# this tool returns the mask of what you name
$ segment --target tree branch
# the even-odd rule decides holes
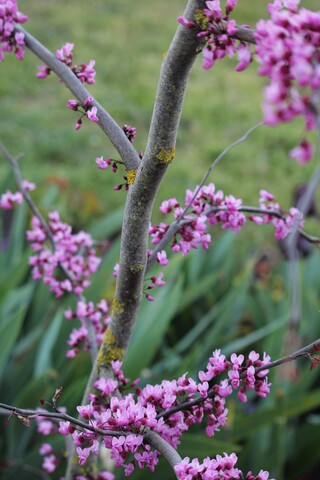
[[[147,245],[148,232],[153,204],[161,181],[169,165],[174,157],[176,139],[187,81],[192,67],[197,55],[197,50],[201,40],[197,38],[196,32],[179,25],[171,45],[163,62],[154,108],[146,151],[136,177],[134,184],[130,187],[126,205],[122,233],[120,265],[111,324],[109,328],[114,346],[124,352],[128,344],[141,299],[147,256]],[[205,0],[189,0],[185,14],[192,17],[196,10],[205,6]],[[102,360],[101,365],[105,364],[106,346],[106,341],[100,351]]]
[[[165,457],[169,464],[173,467],[182,461],[182,459],[176,450],[165,440],[157,433],[154,431],[150,430],[144,434],[144,438],[146,442],[157,450]],[[179,478],[178,476],[175,477]]]
[[[39,210],[33,201],[27,190],[23,187],[23,178],[18,163],[17,159],[13,157],[5,147],[0,142],[0,150],[11,165],[18,187],[22,194],[24,199],[32,212],[38,219],[45,232],[46,236],[50,243],[52,251],[56,252],[56,245],[51,231],[47,223]],[[90,348],[90,353],[93,364],[96,359],[98,350],[97,347],[97,343],[95,337],[95,331],[92,322],[86,319],[86,326],[88,331],[88,335]],[[74,286],[74,280],[73,276],[63,264],[59,261],[59,268],[70,282]],[[83,295],[77,296],[75,297],[79,300],[85,301],[85,297]]]
[[[182,226],[193,222],[196,217],[195,214],[193,217],[182,221],[180,216],[178,220],[171,223],[168,229],[150,256],[147,263],[146,272],[148,272],[151,268],[155,262],[157,257],[157,253],[165,249],[168,244],[173,237],[177,234]],[[285,215],[281,211],[275,210],[270,210],[257,207],[247,206],[243,206],[238,209],[239,212],[248,213],[254,213],[262,215],[269,215],[274,216],[281,219],[285,219]],[[311,243],[316,244],[320,244],[320,237],[317,237],[310,235],[302,229],[298,229],[298,233],[304,238]],[[205,212],[206,215],[211,213],[228,210],[227,206],[213,206]]]
[[[16,25],[15,31],[25,34],[25,43],[28,49],[34,53],[39,58],[62,80],[67,87],[74,95],[82,105],[91,94],[83,85],[73,72],[63,63],[59,60],[33,36],[20,26]],[[97,115],[99,119],[98,123],[100,127],[106,134],[118,152],[125,165],[126,170],[137,170],[140,163],[139,156],[121,128],[115,121],[111,115],[94,99],[92,105],[97,107]]]
[[[65,413],[60,412],[56,412],[40,411],[28,409],[23,409],[13,406],[1,403],[0,404],[0,410],[9,411],[13,415],[22,417],[28,419],[38,417],[50,418],[57,419],[63,421],[69,421],[71,424],[81,428],[81,429],[90,431],[102,436],[115,436],[117,437],[130,434],[132,432],[127,432],[112,430],[106,430],[97,428]]]
[[[296,359],[303,356],[316,345],[316,346],[320,344],[320,338],[315,341],[309,344],[297,351],[289,355],[287,355],[277,360],[255,369],[255,373],[269,369]],[[202,403],[206,400],[202,396],[197,398],[190,401],[183,402],[164,411],[158,414],[156,418],[167,418],[176,413],[180,411],[187,410],[194,406]],[[212,390],[208,392],[208,397],[212,397],[215,396],[215,392]],[[244,378],[244,374],[240,374],[240,378]]]

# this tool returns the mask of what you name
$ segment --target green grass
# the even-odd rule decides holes
[[[154,1],[136,0],[133,5],[127,0],[97,0],[93,2],[24,0],[19,3],[20,9],[31,17],[25,27],[53,52],[67,41],[75,42],[74,57],[76,63],[85,62],[92,58],[96,59],[97,83],[89,89],[121,125],[127,123],[136,126],[138,133],[135,144],[138,151],[145,148],[162,57],[169,45],[177,25],[176,17],[183,12],[185,1],[171,0]],[[113,192],[111,187],[121,182],[121,174],[98,171],[94,161],[97,156],[116,156],[113,148],[98,127],[87,122],[78,133],[73,128],[78,115],[66,108],[67,99],[72,97],[53,75],[45,80],[37,80],[35,76],[40,62],[28,52],[23,63],[9,55],[0,67],[1,80],[0,95],[2,104],[0,123],[1,139],[12,153],[25,152],[22,167],[24,176],[40,185],[34,197],[39,201],[50,184],[58,185],[59,194],[54,206],[62,211],[65,219],[83,227],[124,203],[125,191]],[[261,119],[262,87],[265,81],[257,76],[255,62],[246,72],[238,73],[233,70],[237,60],[228,60],[220,63],[209,72],[202,70],[200,57],[191,75],[186,97],[177,144],[176,157],[165,178],[156,204],[173,195],[183,200],[185,188],[193,188],[216,156],[227,146]],[[303,133],[302,124],[298,121],[276,129],[265,127],[253,133],[246,142],[228,154],[209,178],[226,192],[243,198],[246,204],[257,204],[259,188],[264,188],[274,192],[284,207],[290,207],[293,186],[306,180],[314,169],[312,165],[303,168],[288,159],[288,151],[299,142]],[[237,9],[236,19],[252,25],[262,16],[266,17],[266,0],[255,2],[241,0]],[[4,174],[9,167],[1,161],[0,174]],[[313,0],[306,5],[316,5]]]

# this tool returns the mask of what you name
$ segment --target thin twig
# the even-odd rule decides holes
[[[287,355],[277,360],[255,369],[255,374],[275,367],[279,365],[296,359],[299,357],[303,356],[316,345],[320,345],[320,339],[318,339],[297,351],[289,355]],[[202,403],[207,399],[202,398],[204,397],[199,397],[190,401],[180,403],[180,404],[173,407],[158,414],[156,418],[167,418],[173,414],[180,411],[187,410],[194,406],[198,405]],[[211,390],[207,396],[212,397],[215,395],[215,392]],[[244,378],[244,373],[239,376]]]
[[[50,242],[53,252],[55,252],[55,243],[51,232],[48,225],[36,205],[35,205],[28,192],[23,186],[23,178],[20,171],[18,164],[17,159],[12,156],[2,143],[0,143],[0,150],[11,165],[16,181],[21,192],[24,198],[30,209],[33,213],[39,220],[45,232],[47,237]]]
[[[128,435],[130,432],[117,431],[100,429],[84,422],[80,420],[65,413],[59,412],[38,411],[36,410],[24,409],[18,408],[14,406],[0,403],[0,409],[7,411],[16,416],[20,416],[27,419],[38,417],[50,418],[57,419],[63,421],[69,421],[71,424],[81,428],[84,430],[88,430],[99,435],[104,436],[114,436],[118,437],[124,435]]]
[[[146,273],[150,270],[155,261],[157,257],[157,253],[163,251],[175,234],[177,234],[182,226],[192,223],[195,219],[197,215],[189,215],[189,218],[187,219],[176,221],[170,224],[169,228],[164,235],[153,251],[148,260],[146,269]],[[274,216],[281,219],[285,219],[285,215],[281,211],[277,210],[270,210],[257,207],[247,206],[242,206],[238,208],[239,213],[240,212],[253,214],[254,213],[262,215],[269,215]],[[311,243],[316,244],[320,244],[320,237],[311,236],[306,232],[302,229],[298,229],[298,233],[304,238]],[[205,216],[215,212],[223,211],[227,211],[229,207],[223,206],[213,206],[204,212]]]
[[[23,33],[26,46],[31,51],[47,65],[61,79],[68,89],[72,92],[82,105],[83,105],[88,97],[93,97],[90,93],[72,71],[64,63],[60,61],[32,35],[19,25],[15,25],[15,31]],[[116,123],[112,116],[105,110],[99,102],[93,100],[91,104],[97,108],[97,115],[99,119],[98,124],[108,137],[118,152],[125,165],[126,170],[137,170],[141,162],[138,154],[120,126]]]
[[[51,245],[53,254],[56,250],[56,246],[54,238],[48,224],[47,223],[39,210],[33,201],[27,190],[23,187],[23,178],[16,158],[12,156],[2,143],[0,143],[0,150],[11,165],[18,187],[31,211],[39,220]],[[88,333],[90,348],[90,353],[93,363],[94,363],[98,353],[97,344],[95,337],[94,327],[91,321],[87,320],[86,325]],[[74,280],[73,276],[64,266],[60,261],[59,263],[59,268],[70,282],[74,286]],[[79,300],[85,301],[85,297],[83,295],[77,296],[75,297]]]
[[[170,240],[179,229],[179,224],[182,222],[183,218],[201,190],[213,169],[228,152],[241,143],[246,140],[251,133],[259,127],[263,125],[263,123],[259,122],[248,130],[244,135],[231,144],[218,155],[212,163],[206,172],[200,183],[197,187],[191,199],[186,206],[180,215],[170,227],[156,248],[150,256],[147,263],[146,272],[147,273],[156,260],[158,252],[162,251]]]
[[[263,125],[263,123],[259,122],[252,127],[242,136],[223,150],[218,156],[212,163],[205,174],[200,183],[197,187],[192,197],[182,212],[179,216],[176,221],[178,224],[182,220],[198,195],[208,178],[210,174],[214,168],[227,153],[234,148],[246,140],[251,133],[255,130]]]

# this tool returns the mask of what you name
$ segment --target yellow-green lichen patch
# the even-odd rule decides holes
[[[107,330],[103,337],[102,343],[100,347],[97,360],[97,364],[98,368],[103,365],[106,366],[110,365],[112,361],[118,360],[122,360],[124,356],[124,349],[120,348],[116,346],[116,341],[115,337],[110,330]]]
[[[197,9],[195,13],[194,19],[196,24],[203,30],[206,30],[208,26],[209,21],[208,19],[202,10],[198,9]]]
[[[167,164],[172,162],[173,158],[174,160],[175,152],[175,147],[174,147],[167,149],[163,149],[159,151],[159,152],[156,156],[157,159],[162,162]]]
[[[133,273],[137,273],[141,272],[143,268],[143,264],[141,263],[137,263],[135,264],[131,264],[129,267],[130,271]]]
[[[112,316],[115,316],[120,313],[123,313],[124,309],[122,305],[119,300],[115,299],[114,299],[112,303]]]
[[[136,170],[129,170],[126,172],[127,180],[128,185],[132,185],[134,182],[136,175]]]

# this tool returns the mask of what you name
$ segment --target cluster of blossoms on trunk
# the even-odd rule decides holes
[[[263,398],[271,391],[267,376],[268,368],[262,368],[270,363],[270,357],[264,353],[262,359],[256,351],[251,351],[246,361],[243,355],[232,354],[229,361],[217,348],[212,354],[205,370],[198,373],[199,383],[186,374],[173,381],[165,380],[159,385],[147,385],[143,388],[138,388],[139,379],[131,383],[123,374],[121,361],[112,362],[114,377],[109,379],[99,378],[94,384],[95,392],[89,395],[89,404],[77,407],[78,413],[90,425],[91,430],[79,430],[68,421],[60,421],[58,425],[56,420],[37,419],[38,431],[45,436],[59,431],[63,435],[71,435],[75,445],[80,465],[83,465],[91,454],[98,455],[99,439],[111,452],[111,456],[116,466],[124,468],[126,477],[137,468],[148,468],[153,471],[159,459],[159,452],[144,442],[144,435],[149,429],[156,432],[176,449],[179,445],[181,436],[194,424],[206,422],[206,435],[212,436],[226,425],[228,412],[225,400],[236,390],[240,402],[247,402],[247,394],[250,390]],[[197,458],[191,462],[186,458],[174,468],[180,479],[191,479],[190,469],[198,465],[197,478],[206,480],[219,478],[219,472],[226,470],[226,478],[242,478],[240,470],[235,469],[240,475],[232,477],[234,465],[237,459],[236,454],[226,455],[223,457],[217,456],[216,460],[205,459],[202,467]],[[43,468],[50,472],[60,462],[51,449],[49,456],[44,459]],[[117,391],[122,392],[129,387],[135,391],[124,395],[120,398],[112,395]],[[265,471],[263,477],[247,476],[251,479],[269,479]],[[49,450],[45,443],[41,448],[41,453]]]
[[[199,12],[194,22],[182,17],[177,18],[180,23],[188,28],[194,28],[201,31],[197,34],[199,38],[205,38],[206,44],[202,51],[203,59],[203,68],[208,69],[212,68],[217,60],[222,60],[227,55],[231,58],[237,53],[239,62],[235,70],[242,71],[249,65],[252,60],[252,55],[250,49],[250,44],[237,40],[234,36],[237,32],[238,27],[235,20],[230,20],[229,16],[237,4],[237,0],[227,0],[224,11],[221,7],[220,0],[206,1],[206,7],[203,12]]]

